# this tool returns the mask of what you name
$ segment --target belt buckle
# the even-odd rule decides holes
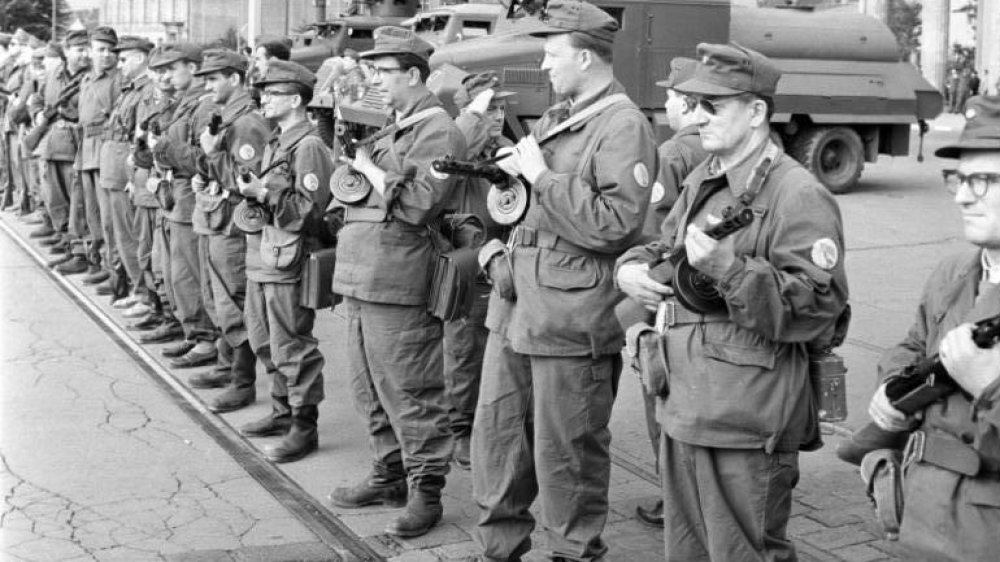
[[[676,302],[669,300],[663,300],[658,304],[655,322],[655,328],[661,335],[669,328],[673,327],[677,323],[676,310]]]
[[[911,463],[923,461],[925,452],[926,442],[926,434],[921,429],[913,432],[908,440],[903,452],[902,467],[904,473]]]

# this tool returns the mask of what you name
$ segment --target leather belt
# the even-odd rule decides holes
[[[579,246],[551,233],[519,225],[514,228],[508,243],[510,248],[519,247],[538,247],[586,257],[614,260],[614,255],[602,253]]]
[[[102,121],[102,123],[98,123],[82,125],[84,136],[88,138],[103,135],[105,130],[105,125]]]
[[[728,314],[711,313],[712,314],[704,314],[688,310],[675,299],[666,299],[659,304],[654,327],[661,333],[665,330],[675,326],[681,325],[730,322],[730,318]]]
[[[1000,471],[984,462],[978,451],[972,447],[952,437],[945,437],[918,430],[911,434],[903,453],[903,463],[904,469],[912,463],[927,463],[957,473],[972,477],[1000,479]]]

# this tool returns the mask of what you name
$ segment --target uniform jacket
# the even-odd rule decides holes
[[[670,393],[658,406],[657,417],[670,437],[686,443],[719,448],[763,448],[767,451],[795,451],[815,439],[818,420],[808,375],[808,343],[831,337],[833,326],[847,304],[848,292],[843,259],[843,232],[839,207],[830,193],[806,170],[786,154],[780,152],[752,205],[756,220],[751,225],[733,234],[737,261],[716,285],[727,304],[730,322],[680,324],[665,331]],[[654,260],[682,242],[689,221],[705,229],[709,212],[719,218],[724,208],[735,204],[737,195],[745,190],[752,171],[768,143],[764,143],[749,158],[726,173],[713,172],[717,163],[713,157],[699,165],[684,182],[684,192],[664,223],[662,240],[628,251],[618,263]],[[689,208],[701,186],[713,183],[723,186],[694,217],[689,217]]]
[[[163,131],[163,135],[156,144],[153,154],[158,166],[164,169],[173,170],[173,198],[175,202],[173,210],[167,214],[168,220],[181,223],[191,223],[195,200],[190,180],[198,171],[197,163],[204,155],[198,142],[198,138],[209,122],[216,105],[202,85],[192,85],[181,96]]]
[[[78,105],[79,109],[80,143],[77,167],[81,170],[96,170],[100,168],[100,151],[104,136],[105,125],[118,101],[125,79],[118,69],[110,69],[99,75],[93,70],[85,76],[81,82]]]
[[[331,154],[319,136],[314,126],[307,121],[303,121],[271,138],[264,152],[261,166],[266,172],[261,179],[268,192],[264,204],[272,215],[271,225],[287,233],[300,235],[302,257],[320,246],[315,233],[322,227],[322,215],[330,200],[329,181],[334,169]],[[264,265],[260,253],[262,234],[248,234],[247,244],[246,270],[248,279],[257,282],[286,283],[298,282],[301,274],[301,259],[290,269],[283,271]]]
[[[467,151],[465,159],[475,161],[491,158],[499,148],[513,146],[513,142],[504,137],[491,137],[488,132],[491,125],[489,118],[481,114],[463,111],[455,120],[456,125],[462,133],[466,141]],[[488,238],[499,236],[502,227],[490,217],[487,202],[487,195],[491,186],[490,182],[482,178],[465,177],[461,179],[448,206],[449,209],[461,213],[475,214],[483,221],[489,233]]]
[[[137,108],[136,122],[142,124],[147,132],[155,129],[154,122],[158,122],[162,132],[166,129],[177,102],[174,98],[158,95],[155,84],[151,84],[148,96],[144,97]],[[133,192],[133,201],[137,206],[145,208],[158,208],[159,204],[154,193],[146,189],[146,179],[151,175],[154,162],[152,154],[148,147],[148,143],[134,144],[132,154],[135,165],[133,181],[136,188]]]
[[[100,185],[107,189],[122,190],[132,178],[133,169],[126,161],[131,151],[137,124],[139,109],[145,99],[152,97],[154,85],[142,69],[139,75],[128,81],[121,90],[116,104],[105,126],[105,141],[102,147],[100,157]]]
[[[973,308],[982,274],[981,250],[976,247],[949,257],[939,264],[926,283],[916,317],[904,341],[886,352],[879,364],[879,374],[882,379],[898,376],[909,364],[935,354],[944,335],[960,324],[983,319],[1000,313],[1000,298],[983,304],[973,313]],[[961,393],[956,393],[926,408],[921,429],[934,434],[947,436],[965,442],[978,450],[988,469],[995,471],[1000,470],[1000,381],[989,386],[980,398],[973,403]],[[1000,494],[994,493],[995,501],[1000,502]]]
[[[637,106],[630,101],[610,106],[546,142],[542,149],[548,168],[530,188],[531,202],[521,225],[556,236],[584,250],[577,252],[523,246],[512,248],[516,300],[513,304],[493,293],[486,325],[493,331],[506,331],[516,353],[552,356],[600,356],[620,352],[624,337],[612,310],[619,297],[613,283],[614,259],[639,239],[650,198],[651,180],[656,174],[656,146],[648,121]],[[559,103],[545,112],[532,131],[536,139],[568,117],[604,97],[625,91],[616,81],[593,99]]]
[[[8,97],[3,120],[3,132],[7,134],[16,134],[18,130],[17,122],[18,118],[18,113],[22,113],[26,107],[26,100],[21,97],[21,90],[23,86],[27,69],[26,65],[15,62],[7,75],[5,82],[5,89],[12,94]]]
[[[254,110],[253,102],[248,93],[242,89],[235,92],[221,110],[222,121],[217,150],[203,161],[203,175],[210,181],[215,181],[221,190],[216,196],[200,194],[196,197],[196,207],[192,218],[196,228],[200,226],[209,232],[230,235],[236,231],[232,221],[232,211],[242,198],[236,180],[244,168],[256,176],[260,175],[262,157],[272,133],[265,119]]]
[[[658,148],[659,168],[656,181],[651,192],[650,204],[645,221],[643,233],[646,242],[652,242],[659,238],[661,226],[670,210],[679,198],[683,181],[692,170],[707,158],[708,154],[703,148],[697,126],[693,125],[682,129]]]
[[[333,289],[336,293],[366,301],[405,305],[421,305],[425,303],[438,250],[436,244],[438,222],[451,199],[460,178],[432,174],[431,162],[444,156],[466,155],[466,143],[461,133],[446,112],[432,116],[396,134],[382,138],[373,146],[372,159],[386,173],[384,198],[374,192],[357,206],[372,210],[375,215],[382,211],[383,220],[355,221],[350,208],[345,215],[345,225],[339,232]],[[437,98],[428,92],[413,107],[410,114],[441,105]]]
[[[58,112],[49,124],[49,128],[42,143],[42,157],[47,160],[69,162],[75,161],[78,151],[78,134],[76,130],[78,119],[78,106],[79,92],[60,106]],[[63,65],[47,75],[43,88],[41,109],[46,109],[54,107],[61,96],[70,84],[83,78],[82,74],[89,71],[83,68],[75,75],[70,75]]]

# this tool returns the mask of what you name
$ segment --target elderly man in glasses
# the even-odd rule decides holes
[[[648,390],[658,393],[657,415],[662,427],[660,450],[667,560],[793,560],[796,553],[786,534],[793,489],[798,480],[798,450],[819,446],[817,408],[808,372],[809,346],[832,338],[836,321],[847,305],[841,217],[836,202],[817,180],[770,141],[768,120],[780,72],[765,56],[737,45],[700,44],[695,76],[675,88],[695,99],[698,130],[709,157],[686,178],[681,197],[664,222],[660,241],[629,250],[618,262],[617,281],[626,295],[658,313],[656,328],[645,340],[655,361],[640,361]],[[754,220],[733,234],[717,239],[705,232],[721,220],[750,214]],[[663,257],[676,252],[676,275],[661,275]],[[715,297],[679,300],[676,295],[689,295],[693,283]]]
[[[1000,479],[1000,347],[979,348],[972,340],[972,322],[1000,314],[1000,97],[979,97],[968,100],[966,114],[968,121],[958,141],[935,152],[938,157],[958,159],[957,169],[945,170],[945,184],[952,193],[962,216],[965,239],[974,246],[945,259],[929,277],[913,324],[904,340],[885,354],[878,367],[883,382],[871,400],[869,411],[878,427],[896,433],[913,429],[902,458],[905,474],[902,489],[904,510],[898,537],[906,552],[921,560],[994,560],[1000,547]],[[892,406],[886,396],[886,382],[899,377],[910,364],[932,357],[936,353],[960,389],[922,409],[922,416],[907,416]],[[874,451],[862,464],[867,467],[882,451]]]

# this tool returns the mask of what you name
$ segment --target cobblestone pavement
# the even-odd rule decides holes
[[[150,560],[329,560],[331,553],[174,404],[98,326],[85,316],[5,234],[0,233],[0,351],[2,430],[0,437],[0,484],[4,498],[0,527],[0,557],[5,561],[112,561],[135,562]]]

